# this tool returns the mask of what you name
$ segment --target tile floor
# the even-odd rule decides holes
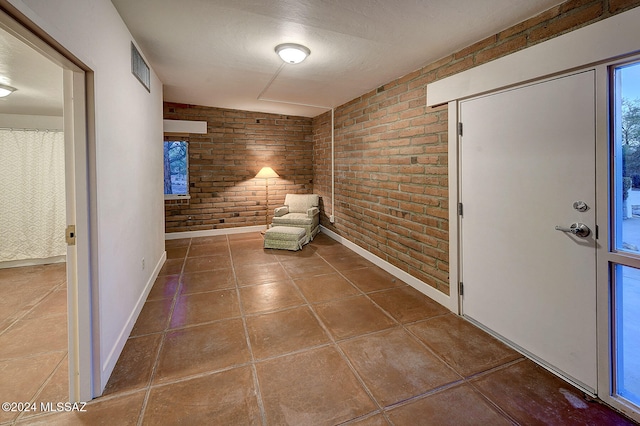
[[[7,269],[0,269],[0,402],[11,401],[17,402],[42,401],[68,401],[67,334],[66,272],[64,263]],[[17,418],[20,413],[0,411],[0,424],[9,424]]]
[[[581,393],[387,273],[322,234],[300,252],[264,250],[260,233],[166,241],[168,258],[154,286],[102,397],[88,404],[86,413],[20,416],[15,424],[87,424],[150,425],[164,424],[269,425],[330,425],[339,424],[376,425],[599,424],[633,424],[603,405],[585,400]]]

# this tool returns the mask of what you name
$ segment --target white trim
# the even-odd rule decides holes
[[[459,296],[459,284],[460,280],[459,265],[459,229],[460,225],[458,213],[459,192],[458,145],[458,101],[451,101],[448,105],[448,134],[457,136],[448,138],[448,178],[449,186],[448,190],[449,208],[449,309],[456,314],[461,314],[461,296]]]
[[[92,298],[97,285],[93,278],[91,264],[97,257],[89,235],[96,235],[89,212],[91,188],[89,186],[88,177],[93,164],[89,164],[90,143],[87,137],[87,110],[86,75],[83,71],[66,69],[63,74],[64,83],[65,139],[67,182],[67,215],[68,225],[75,225],[76,229],[75,245],[67,247],[67,274],[69,349],[68,353],[70,390],[70,402],[89,401],[99,394],[95,390],[98,380],[97,364],[94,364],[94,356],[99,347],[99,333],[95,333],[93,322],[98,316],[97,302]]]
[[[265,231],[266,228],[263,224],[258,226],[250,226],[229,228],[205,230],[165,233],[165,240],[170,240],[186,238],[191,238],[211,236],[235,234],[258,232]]]
[[[101,367],[101,380],[106,384],[128,339],[142,309],[163,265],[167,259],[166,250],[156,264],[153,272],[147,282],[143,291],[139,297],[133,310],[129,316],[117,339],[115,344],[109,353]]]
[[[624,56],[640,50],[640,25],[640,7],[603,20],[487,63],[451,76],[427,85],[427,106],[439,105],[450,101],[477,95],[559,73],[564,73],[572,69],[585,67],[612,58]]]
[[[168,120],[163,120],[164,128],[164,133],[178,133],[201,134],[207,134],[207,121],[198,121],[176,120]]]
[[[191,199],[191,198],[190,194],[165,194],[164,197],[165,200],[180,200]]]
[[[608,223],[609,194],[609,125],[608,72],[606,64],[596,67],[595,89],[596,97],[595,105],[596,155],[596,223],[598,231],[599,246],[596,250],[596,323],[597,345],[597,381],[596,394],[606,403],[615,405],[615,401],[610,395],[610,377],[614,377],[611,362],[610,310],[611,306],[609,298],[609,268],[607,256],[610,235]]]
[[[335,223],[335,116],[334,107],[331,110],[331,214],[329,219],[331,223]]]
[[[370,261],[387,272],[411,286],[440,304],[450,309],[452,305],[450,297],[416,278],[406,272],[355,244],[321,225],[321,232],[325,234],[366,259]]]

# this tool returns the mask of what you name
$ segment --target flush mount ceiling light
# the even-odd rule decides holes
[[[302,62],[311,52],[308,48],[302,45],[291,43],[284,43],[286,44],[281,44],[275,47],[276,53],[280,56],[283,61],[288,63],[295,64]]]
[[[6,97],[18,89],[9,86],[1,84],[0,84],[0,97]]]

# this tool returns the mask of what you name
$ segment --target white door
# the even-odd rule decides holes
[[[540,362],[591,393],[595,393],[597,377],[596,316],[595,153],[595,110],[594,71],[587,71],[460,102],[460,118],[463,132],[460,140],[461,198],[463,209],[461,220],[461,274],[463,285],[462,311],[464,315],[515,345]],[[568,228],[575,223],[583,224],[592,231],[587,237],[555,229]]]

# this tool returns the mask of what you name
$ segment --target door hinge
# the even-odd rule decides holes
[[[458,203],[458,215],[462,217],[463,215],[463,205],[462,203]]]
[[[65,234],[66,232],[65,238],[66,236],[66,243],[69,245],[75,245],[76,241],[76,232],[75,225],[69,225],[66,229]]]
[[[462,122],[458,122],[458,134],[459,136],[463,136],[463,124]]]
[[[464,295],[464,286],[463,282],[460,282],[459,285],[459,295],[462,296]]]

